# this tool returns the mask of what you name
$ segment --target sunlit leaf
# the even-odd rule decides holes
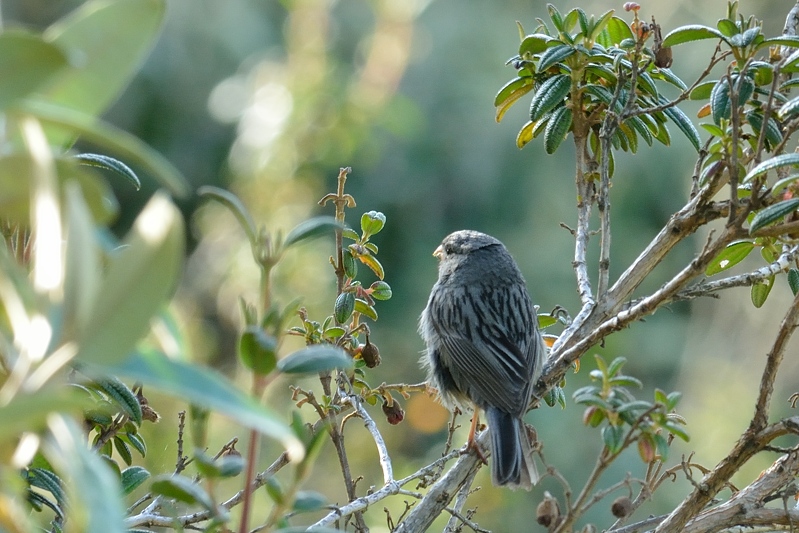
[[[711,263],[706,267],[705,275],[712,276],[730,268],[739,263],[748,256],[755,247],[754,243],[747,241],[739,241],[727,245]]]
[[[177,196],[184,196],[188,193],[189,187],[185,179],[171,163],[155,150],[136,137],[103,121],[69,108],[53,105],[47,102],[26,99],[14,106],[14,110],[33,115],[47,125],[66,130],[73,134],[80,136],[83,140],[105,148],[132,164],[138,164]]]
[[[99,154],[84,153],[73,156],[75,159],[82,164],[110,171],[122,177],[128,181],[134,186],[136,190],[140,190],[141,183],[137,175],[126,165],[120,161],[111,157]]]
[[[275,415],[242,392],[218,373],[202,367],[168,357],[155,351],[137,351],[120,363],[96,370],[137,380],[148,386],[192,404],[217,411],[246,426],[257,430],[269,437],[280,441],[293,457],[302,457],[303,453],[302,445],[296,438],[290,428]]]
[[[707,39],[721,39],[727,42],[727,37],[722,33],[716,29],[701,25],[687,25],[675,29],[665,36],[662,43],[662,47],[670,47],[688,42]]]
[[[531,91],[534,87],[534,82],[533,78],[528,76],[512,80],[501,89],[495,98],[496,115],[495,120],[500,123],[504,115],[511,106],[523,96]]]
[[[0,86],[0,111],[16,100],[42,87],[57,76],[67,64],[67,57],[59,46],[46,42],[36,35],[19,30],[6,30],[0,36],[0,79],[4,80]]]
[[[166,2],[162,0],[125,0],[105,2],[95,0],[83,3],[79,8],[57,22],[44,32],[45,39],[75,55],[80,61],[79,68],[63,70],[45,94],[46,101],[92,116],[99,116],[117,97],[128,84],[153,46],[164,19]],[[61,145],[66,137],[53,141]]]
[[[555,40],[551,37],[544,34],[532,34],[525,36],[520,45],[519,52],[519,56],[524,57],[528,54],[532,55],[544,52],[548,47],[548,42]]]
[[[373,306],[361,299],[355,299],[355,311],[375,321],[378,319],[377,313]]]
[[[763,306],[769,295],[774,284],[775,276],[772,275],[764,280],[759,280],[752,285],[750,293],[752,304],[753,302],[754,307],[759,308]]]
[[[77,358],[85,362],[113,362],[127,355],[148,330],[150,321],[175,288],[182,265],[184,248],[184,238],[182,216],[172,202],[162,193],[156,193],[138,216],[121,249],[112,256],[105,278],[100,286],[89,318],[78,335],[79,347]]]

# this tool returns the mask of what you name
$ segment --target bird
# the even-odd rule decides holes
[[[471,230],[462,230],[449,234],[432,254],[439,259],[437,281],[432,288],[427,305],[420,316],[419,332],[427,347],[421,360],[428,373],[428,382],[437,389],[442,403],[451,410],[471,406],[475,408],[467,444],[485,463],[485,458],[474,440],[479,410],[485,410],[490,438],[492,483],[496,485],[529,490],[540,480],[533,458],[530,437],[522,419],[533,397],[533,388],[541,372],[545,349],[537,324],[537,317],[523,277],[516,263],[502,242],[487,234]]]

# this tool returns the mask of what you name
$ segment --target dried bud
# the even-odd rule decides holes
[[[405,413],[398,401],[394,400],[390,405],[385,401],[382,408],[388,422],[393,425],[399,424],[404,418]]]
[[[655,65],[660,68],[669,68],[673,62],[673,58],[672,51],[671,47],[663,47],[659,48],[655,54]]]
[[[147,398],[143,394],[143,390],[139,390],[137,393],[137,399],[141,407],[142,415],[142,419],[151,422],[155,423],[159,422],[161,417],[155,410],[150,407]]]
[[[590,406],[584,411],[583,418],[583,423],[588,426],[592,427],[596,427],[605,419],[605,415],[603,411],[596,406]]]
[[[633,504],[629,497],[625,496],[621,496],[614,500],[611,507],[611,511],[614,517],[619,518],[623,518],[629,516],[631,513]]]
[[[644,434],[638,439],[638,450],[641,458],[644,463],[649,463],[655,460],[656,456],[656,446],[651,436]]]
[[[538,505],[536,511],[536,516],[537,522],[545,527],[549,527],[557,521],[560,516],[560,511],[558,502],[548,491],[544,491],[544,498]]]
[[[626,11],[636,11],[640,10],[640,5],[635,2],[627,2],[623,5],[623,9]]]
[[[380,354],[378,347],[374,344],[370,342],[368,335],[366,339],[366,344],[362,347],[361,352],[361,357],[365,363],[368,368],[373,368],[377,366],[381,363],[381,359]]]

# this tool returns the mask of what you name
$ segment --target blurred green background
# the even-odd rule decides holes
[[[311,214],[332,214],[315,203],[334,188],[339,166],[353,167],[346,189],[359,202],[350,219],[354,225],[364,211],[379,210],[387,215],[387,227],[375,240],[395,296],[379,306],[372,338],[380,346],[384,364],[367,374],[370,384],[422,381],[418,360],[422,347],[415,325],[437,273],[432,251],[448,232],[466,227],[481,230],[502,239],[520,264],[535,302],[546,312],[561,304],[573,314],[579,310],[572,269],[573,239],[559,224],[575,225],[572,148],[565,145],[551,157],[535,141],[519,152],[514,139],[526,116],[528,99],[524,99],[497,125],[494,119],[493,96],[515,72],[503,64],[518,49],[517,19],[531,32],[537,17],[546,18],[545,3],[516,0],[465,3],[457,0],[228,0],[170,0],[166,26],[157,45],[135,80],[104,118],[142,138],[172,161],[196,187],[212,183],[238,193],[268,230],[287,230]],[[763,310],[752,309],[746,288],[723,296],[723,300],[678,304],[612,337],[592,353],[628,358],[627,372],[644,381],[648,399],[655,387],[684,392],[681,408],[694,440],[675,449],[671,461],[695,450],[697,460],[711,467],[729,448],[748,422],[765,353],[791,293],[782,279]],[[227,212],[191,198],[181,204],[191,228],[191,253],[175,304],[192,347],[192,355],[237,379],[235,343],[240,326],[238,296],[255,300],[259,279],[243,234]],[[695,154],[687,141],[672,127],[673,147],[642,147],[637,155],[618,154],[612,192],[614,224],[611,276],[617,276],[686,200]],[[569,401],[567,409],[545,407],[527,416],[536,426],[547,458],[578,490],[602,445],[599,432],[581,425],[581,410]],[[277,298],[285,304],[300,295],[311,316],[321,320],[333,310],[334,278],[327,261],[333,242],[317,241],[289,254],[276,272]],[[380,421],[400,477],[438,457],[444,444],[446,414],[425,397],[415,396],[405,404],[407,419],[395,427]],[[483,471],[468,507],[478,506],[477,523],[498,532],[530,526],[543,489],[560,496],[560,487],[548,478],[530,494],[493,489]],[[642,2],[641,18],[655,16],[665,32],[685,23],[714,24],[726,11],[726,1]],[[4,24],[43,28],[81,3],[63,0],[8,0],[3,3]],[[177,410],[187,407],[163,398],[151,401],[166,419],[150,431],[150,467],[167,471],[174,462]],[[360,493],[381,481],[374,445],[360,425],[352,422],[345,435]],[[689,83],[704,67],[713,45],[705,41],[676,48],[673,70]],[[344,490],[331,446],[326,447],[313,479],[313,487],[342,503]],[[792,2],[743,2],[739,11],[763,18],[766,35],[779,33]],[[701,237],[678,248],[641,289],[653,291],[689,260]],[[115,228],[123,233],[153,189],[136,192],[122,185],[117,190],[124,211]],[[666,512],[688,488],[685,482],[665,488],[641,514]],[[633,451],[602,480],[605,485],[644,471]],[[787,361],[775,414],[786,414],[797,363]],[[271,386],[268,403],[280,411],[290,405],[288,382],[279,381]],[[213,440],[217,445],[245,432],[222,419],[214,419]],[[594,361],[587,357],[579,374],[568,377],[567,395],[586,382]],[[597,15],[611,8],[626,19],[621,3],[602,0],[580,6]],[[589,518],[601,526],[610,524],[609,503],[599,504]],[[374,531],[387,530],[381,510],[367,514]],[[261,455],[264,466],[279,453],[275,445],[265,442]],[[400,497],[387,502],[394,519],[405,509]],[[764,456],[744,473],[753,476],[769,462]],[[564,13],[577,4],[555,1]],[[689,103],[682,108],[693,117],[697,108]],[[739,269],[760,267],[754,258]]]

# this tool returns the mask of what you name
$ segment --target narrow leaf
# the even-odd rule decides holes
[[[96,381],[97,386],[108,395],[127,416],[137,424],[141,424],[142,420],[142,413],[141,406],[135,394],[123,383],[117,378],[113,376],[107,376]]]
[[[758,212],[753,219],[750,225],[749,234],[753,234],[762,228],[782,220],[785,216],[799,208],[799,198],[792,198],[772,205],[765,208]]]
[[[791,268],[788,272],[787,278],[788,280],[789,286],[794,296],[799,292],[799,271],[795,268]]]
[[[759,308],[763,306],[769,295],[774,284],[775,276],[771,276],[764,280],[758,281],[752,285],[750,293],[752,304],[753,302],[754,307]]]
[[[246,426],[257,430],[269,437],[280,441],[293,457],[300,458],[303,454],[303,448],[289,427],[275,415],[246,395],[219,374],[208,369],[182,361],[176,360],[154,351],[137,351],[118,365],[97,369],[106,373],[123,376],[139,381],[162,392],[199,406],[215,410]]]
[[[536,121],[542,117],[545,113],[553,109],[563,101],[568,94],[571,88],[571,81],[568,75],[555,75],[544,82],[536,92],[531,103],[530,114],[531,121]]]
[[[787,166],[799,165],[799,153],[791,153],[787,154],[783,154],[767,160],[757,165],[757,166],[750,170],[743,180],[744,183],[771,170]]]
[[[343,229],[343,225],[336,221],[335,217],[324,216],[320,216],[302,222],[292,229],[286,237],[283,243],[284,247],[288,247],[299,242],[332,233],[335,229]]]
[[[677,106],[672,106],[663,111],[666,116],[673,121],[688,139],[697,151],[699,151],[701,147],[701,141],[698,132],[689,118]],[[661,96],[660,103],[662,104],[668,102]]]
[[[163,156],[136,137],[94,117],[65,107],[61,107],[45,102],[28,99],[17,104],[14,109],[34,116],[40,119],[43,123],[67,130],[71,133],[81,136],[84,140],[105,148],[132,163],[140,165],[176,196],[182,197],[188,194],[189,186],[186,180],[174,166]]]
[[[545,132],[544,138],[545,142],[545,149],[548,154],[553,154],[565,138],[572,125],[572,109],[567,106],[563,106],[554,111],[548,122]]]
[[[542,52],[538,66],[538,70],[542,73],[552,66],[561,62],[575,53],[577,51],[574,47],[567,45],[558,45],[548,49],[543,54]]]
[[[235,217],[246,234],[250,242],[251,246],[255,246],[257,242],[257,232],[255,224],[248,210],[236,195],[226,190],[213,186],[202,186],[197,190],[197,194],[201,197],[214,200],[225,206]]]
[[[534,86],[532,77],[526,77],[522,78],[518,78],[510,83],[514,83],[514,88],[511,92],[506,95],[501,94],[506,88],[502,88],[495,99],[496,112],[495,121],[499,123],[511,106],[523,96],[533,90]],[[526,82],[524,83],[515,83],[518,79]]]
[[[108,156],[97,154],[86,153],[75,155],[74,159],[85,165],[108,170],[120,176],[130,182],[134,186],[137,191],[141,189],[141,183],[137,175],[126,165],[122,162],[118,160]]]

